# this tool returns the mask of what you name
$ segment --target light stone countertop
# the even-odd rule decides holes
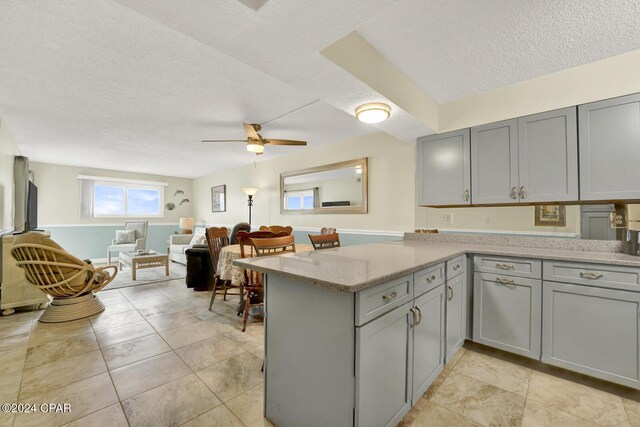
[[[302,252],[273,257],[242,259],[234,261],[236,265],[258,271],[342,292],[357,292],[414,272],[464,254],[483,254],[587,263],[595,263],[636,267],[640,268],[640,257],[620,253],[579,251],[560,249],[462,243],[447,243],[416,240],[403,240],[390,242],[349,246],[318,251]]]

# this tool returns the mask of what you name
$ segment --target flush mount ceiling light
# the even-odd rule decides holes
[[[368,103],[358,106],[355,111],[356,117],[361,121],[365,123],[378,123],[383,121],[390,117],[391,109],[389,105],[382,103]]]

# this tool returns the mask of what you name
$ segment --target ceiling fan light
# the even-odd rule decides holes
[[[369,103],[358,106],[355,111],[356,117],[361,121],[365,123],[378,123],[383,121],[390,117],[391,109],[389,105],[382,103]]]
[[[261,144],[257,142],[248,142],[247,145],[247,150],[256,154],[262,154],[264,151],[264,145]]]

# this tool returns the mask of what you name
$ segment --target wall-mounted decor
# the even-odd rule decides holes
[[[185,203],[190,203],[190,200],[187,198],[183,199],[179,204],[180,206],[184,204]]]
[[[174,197],[180,194],[184,194],[184,191],[179,189],[174,192]]]
[[[226,212],[226,185],[220,185],[211,188],[212,206],[212,212]]]
[[[535,207],[535,226],[543,226],[566,227],[566,208],[562,205],[540,205]]]
[[[165,204],[165,208],[170,211],[174,209],[175,209],[176,205],[174,203],[170,202]]]

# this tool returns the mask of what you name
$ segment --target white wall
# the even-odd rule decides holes
[[[176,208],[171,211],[164,209],[164,218],[153,218],[149,222],[158,223],[177,223],[180,217],[191,217],[193,210],[193,180],[189,179],[98,169],[30,162],[30,168],[34,173],[34,182],[38,187],[38,225],[94,224],[121,223],[124,219],[104,218],[80,218],[80,181],[77,179],[78,175],[84,175],[163,182],[167,182],[169,186],[165,187],[164,203],[172,202],[176,204]],[[179,206],[179,202],[186,197],[192,201]],[[185,194],[174,196],[175,190],[183,190]]]
[[[21,154],[11,135],[5,123],[0,118],[0,232],[13,229],[13,207],[14,203],[13,184],[13,170],[14,156]]]
[[[273,224],[320,228],[324,226],[355,230],[406,231],[413,229],[414,223],[415,185],[415,146],[398,140],[382,132],[372,134],[316,149],[304,148],[291,148],[299,153],[262,162],[255,165],[224,171],[203,177],[194,180],[194,215],[198,221],[210,224],[234,224],[248,219],[247,199],[241,187],[256,187],[261,188],[255,197],[252,224],[257,226]],[[355,159],[369,157],[369,214],[313,214],[281,214],[279,200],[279,175],[284,172]],[[223,184],[227,185],[227,211],[223,213],[211,213],[210,187]]]

